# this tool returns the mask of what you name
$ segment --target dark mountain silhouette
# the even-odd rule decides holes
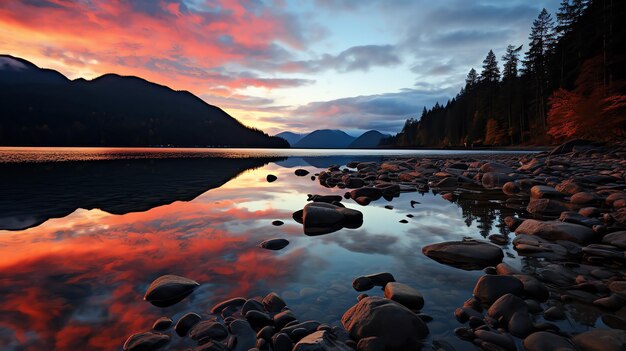
[[[299,134],[291,132],[285,131],[275,135],[275,137],[279,137],[284,139],[292,146],[302,139],[302,138],[306,136],[306,134]]]
[[[268,163],[285,160],[277,157],[239,159],[214,157],[210,158],[123,159],[113,160],[25,163],[0,163],[0,215],[0,230],[21,230],[41,224],[51,218],[65,217],[79,208],[88,209],[99,209],[114,214],[146,211],[152,208],[178,201],[190,201],[208,190],[219,187],[245,170],[260,167]]]
[[[307,135],[293,145],[293,147],[300,148],[347,148],[355,138],[340,130],[334,130],[325,129],[321,130],[316,130]]]
[[[371,130],[364,133],[353,141],[348,147],[351,148],[374,148],[378,147],[381,141],[386,138],[390,137],[390,135],[384,134],[375,130]]]
[[[168,87],[149,82],[137,77],[107,74],[92,80],[78,79],[71,81],[55,70],[41,69],[25,60],[7,55],[0,55],[0,145],[24,146],[147,146],[170,145],[174,146],[255,147],[288,147],[288,143],[279,138],[270,137],[261,131],[246,127],[218,107],[210,105],[187,91],[174,91]]]

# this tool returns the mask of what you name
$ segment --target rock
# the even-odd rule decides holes
[[[293,333],[297,330],[301,329],[305,330],[306,334],[307,335],[312,333],[317,330],[320,326],[320,323],[316,321],[304,321],[306,322],[297,323],[293,325],[284,327],[280,332],[285,333],[290,336],[293,337]]]
[[[517,269],[513,267],[506,263],[501,263],[496,266],[496,270],[497,274],[502,275],[506,275],[521,274],[521,272]]]
[[[573,337],[572,340],[581,350],[586,351],[624,351],[626,343],[626,331],[613,329],[591,329],[590,331],[584,332]]]
[[[383,194],[382,190],[380,188],[368,187],[362,187],[364,188],[355,189],[351,191],[350,192],[351,198],[354,199],[361,197],[366,197],[372,200],[376,200],[381,198]]]
[[[509,173],[516,171],[512,168],[503,164],[494,162],[489,162],[484,164],[480,167],[480,171],[484,173],[492,172]]]
[[[544,239],[555,241],[558,240],[565,240],[583,244],[593,241],[595,236],[593,232],[590,228],[581,225],[556,221],[541,221],[530,219],[526,219],[515,231],[516,234],[521,234],[534,235]]]
[[[207,342],[211,340],[222,340],[228,336],[228,332],[225,326],[219,322],[215,320],[208,320],[204,321],[201,321],[194,326],[189,332],[190,338],[202,344]]]
[[[384,287],[387,283],[391,282],[395,282],[395,280],[392,274],[387,272],[379,272],[381,273],[376,273],[364,276],[371,280],[374,285],[377,286]]]
[[[513,294],[520,297],[524,291],[524,287],[521,281],[513,276],[484,275],[480,277],[473,291],[474,296],[484,303],[491,304],[501,297],[507,294]]]
[[[267,295],[262,301],[263,304],[266,310],[267,311],[271,313],[277,313],[281,311],[286,305],[283,299],[274,292],[272,292]]]
[[[507,335],[485,330],[476,330],[474,333],[476,337],[484,341],[489,343],[494,344],[503,348],[510,351],[516,351],[515,341],[509,336]]]
[[[422,309],[424,305],[424,300],[422,294],[417,290],[405,284],[396,282],[388,282],[384,287],[384,297],[399,303],[408,308],[415,311],[416,310],[418,311]]]
[[[178,335],[182,337],[186,336],[191,329],[193,327],[200,322],[202,318],[198,314],[190,312],[182,316],[175,325],[174,329]]]
[[[432,187],[442,189],[456,188],[458,186],[458,182],[456,178],[454,177],[446,177],[437,182],[433,184],[432,183]]]
[[[495,265],[501,262],[504,256],[502,250],[497,246],[486,242],[474,240],[465,240],[461,241],[454,241],[438,243],[425,246],[421,249],[424,255],[441,263],[467,270],[473,270]]]
[[[314,202],[306,205],[303,210],[302,218],[305,234],[310,235],[317,235],[331,233],[344,227],[353,228],[357,228],[363,223],[363,214],[359,211],[321,202]]]
[[[269,239],[262,242],[258,245],[259,247],[270,250],[280,250],[287,246],[289,243],[289,241],[285,239],[279,238],[275,238],[273,239]]]
[[[600,211],[598,208],[594,207],[583,207],[585,208],[581,208],[578,213],[583,216],[588,217],[597,217],[600,215]]]
[[[606,235],[603,237],[602,242],[606,244],[618,247],[622,249],[626,250],[626,231],[618,231]]]
[[[287,334],[283,333],[276,333],[271,339],[272,341],[273,351],[292,351],[293,347],[293,343],[291,339]]]
[[[340,202],[342,201],[342,197],[338,195],[313,195],[309,194],[308,197],[308,201],[319,202],[331,203]]]
[[[544,311],[544,317],[545,319],[553,321],[562,320],[566,318],[565,314],[562,310],[555,306],[552,306]]]
[[[521,192],[521,188],[520,187],[517,183],[513,181],[508,181],[510,182],[505,183],[502,188],[503,193],[510,196],[515,195]]]
[[[597,225],[601,225],[603,223],[597,219],[593,218],[586,217],[577,212],[569,211],[565,211],[560,214],[559,220],[563,222],[578,224],[583,225],[587,227],[592,228]]]
[[[306,336],[296,343],[297,344],[293,347],[293,351],[354,351],[353,349],[337,339],[337,337],[331,332],[327,330],[320,330]]]
[[[600,198],[596,195],[592,193],[588,192],[579,192],[571,196],[570,201],[571,203],[576,204],[582,205],[583,204],[587,204],[596,203],[600,201]]]
[[[519,225],[523,222],[523,220],[517,217],[508,216],[504,218],[504,222],[507,227],[512,231],[516,230]]]
[[[345,312],[341,320],[344,327],[348,332],[351,338],[356,341],[369,337],[378,337],[388,350],[414,350],[419,349],[420,340],[427,336],[429,332],[428,328],[424,322],[413,312],[400,304],[391,300],[378,297],[367,297],[362,300]]]
[[[123,351],[148,351],[155,350],[165,345],[170,341],[170,337],[167,335],[150,332],[144,332],[142,333],[137,333],[130,336],[125,342],[123,346]]]
[[[501,189],[506,183],[515,180],[506,174],[497,172],[489,172],[484,174],[483,175],[481,181],[484,188],[489,189]]]
[[[570,340],[558,335],[548,332],[540,331],[533,333],[524,339],[523,344],[525,350],[530,351],[544,351],[548,350],[563,351],[578,351],[574,344]]]
[[[211,308],[210,311],[213,314],[219,314],[225,309],[232,306],[237,307],[237,308],[242,306],[246,303],[246,299],[242,297],[235,297],[237,298],[232,298],[218,303]]]
[[[172,319],[171,319],[167,317],[159,317],[154,323],[152,327],[153,330],[158,331],[162,331],[166,330],[171,327],[173,323]]]
[[[265,308],[261,302],[255,299],[248,299],[243,305],[241,309],[241,316],[245,316],[247,312],[254,310],[258,311],[265,312]]]
[[[249,322],[253,329],[260,330],[264,327],[272,324],[272,318],[266,313],[262,311],[254,310],[250,310],[245,315],[245,319]]]
[[[229,328],[231,332],[236,338],[236,343],[234,347],[229,347],[234,351],[247,351],[250,349],[255,347],[256,343],[256,334],[248,322],[243,320],[238,319],[229,324]]]
[[[273,319],[274,321],[275,327],[279,330],[281,329],[289,323],[297,320],[295,315],[294,315],[292,311],[288,310],[283,310],[275,315]]]
[[[511,276],[516,278],[522,282],[524,291],[523,295],[527,297],[536,299],[540,301],[546,301],[549,296],[549,292],[546,286],[533,276],[524,274],[515,274]]]
[[[276,181],[277,179],[278,178],[274,175],[270,174],[266,177],[267,182],[271,183],[272,182]]]
[[[371,289],[375,286],[371,279],[367,277],[360,276],[360,277],[355,278],[352,283],[353,288],[358,292],[366,291]]]
[[[297,176],[301,176],[299,177],[305,176],[309,174],[309,171],[308,171],[304,169],[296,169],[294,173]]]
[[[370,337],[366,338],[360,339],[357,345],[357,350],[362,351],[385,351],[386,349],[384,343],[377,337]]]
[[[536,185],[531,188],[531,197],[535,199],[546,198],[562,198],[563,194],[558,191],[554,188],[549,186],[540,185]]]
[[[169,307],[179,302],[192,293],[199,285],[199,283],[187,278],[175,275],[164,275],[153,281],[148,288],[143,299],[158,307]]]
[[[537,214],[552,215],[556,215],[568,210],[568,209],[564,204],[559,201],[554,200],[545,198],[538,199],[532,199],[527,206],[526,210],[530,213]]]
[[[502,296],[492,304],[487,313],[489,317],[502,321],[512,335],[523,338],[530,334],[534,329],[532,321],[528,313],[528,305],[520,298],[512,294],[507,294]]]
[[[284,222],[279,220],[276,220],[272,222],[272,225],[277,226],[281,226],[285,223]]]

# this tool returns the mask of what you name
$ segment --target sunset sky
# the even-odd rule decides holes
[[[493,49],[499,60],[508,44],[526,45],[531,23],[544,6],[552,13],[558,8],[559,0],[449,0],[429,1],[407,0],[387,1],[353,0],[268,1],[260,0],[8,0],[0,2],[0,52],[24,58],[39,66],[58,70],[70,78],[93,78],[106,73],[138,76],[180,90],[189,90],[209,103],[219,106],[244,123],[262,129],[271,134],[287,130],[303,132],[324,128],[342,129],[354,134],[371,129],[392,133],[398,132],[407,117],[419,116],[423,107],[447,100],[458,92],[469,69],[475,67],[478,71],[488,50]]]

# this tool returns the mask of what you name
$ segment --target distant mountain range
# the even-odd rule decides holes
[[[136,77],[107,74],[92,80],[79,79],[71,80],[54,70],[42,69],[23,59],[7,55],[0,55],[0,145],[21,146],[121,146],[244,147],[289,147],[288,143],[281,138],[271,137],[261,131],[246,127],[218,107],[208,104],[188,91],[177,91]]]
[[[291,147],[298,148],[375,148],[379,146],[381,140],[390,136],[379,132],[375,130],[371,130],[355,138],[340,130],[322,129],[324,130],[316,130],[307,134],[299,134],[287,131],[277,134],[276,137],[280,137],[288,141]]]

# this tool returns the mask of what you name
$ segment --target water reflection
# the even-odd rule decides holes
[[[118,350],[129,333],[147,330],[158,317],[165,315],[175,319],[190,310],[205,315],[214,303],[231,297],[264,295],[270,291],[279,292],[301,320],[315,319],[328,323],[338,323],[343,311],[355,303],[357,294],[350,286],[354,277],[384,270],[421,291],[426,301],[425,311],[436,319],[428,325],[434,337],[447,337],[457,324],[451,312],[470,296],[479,272],[467,272],[436,263],[421,254],[422,246],[444,240],[458,240],[465,236],[481,238],[491,233],[503,231],[502,216],[515,212],[500,203],[485,204],[477,199],[462,198],[450,202],[430,193],[404,193],[393,201],[394,210],[383,208],[388,202],[381,198],[365,208],[346,200],[344,205],[364,212],[364,225],[357,229],[345,229],[324,236],[310,237],[303,234],[302,226],[292,219],[292,213],[306,205],[307,194],[341,195],[345,190],[324,188],[307,177],[296,177],[292,169],[272,163],[259,167],[271,160],[250,158],[243,160],[219,158],[210,160],[125,160],[116,163],[49,165],[27,170],[2,166],[20,192],[14,189],[11,198],[2,197],[2,209],[15,211],[10,215],[3,214],[3,225],[14,223],[12,229],[36,225],[24,230],[0,231],[0,342],[5,350]],[[175,306],[159,309],[141,299],[150,281],[164,274],[177,274],[194,279],[202,284],[191,296]],[[290,245],[278,252],[257,248],[257,243],[272,237],[288,238]],[[167,346],[174,351],[185,346],[179,337]],[[505,257],[506,262],[518,267],[524,263],[517,258]],[[268,173],[278,175],[278,181],[269,184],[264,179]],[[278,219],[286,224],[276,228],[271,222]],[[319,172],[318,167],[304,166],[312,173]],[[371,290],[369,295],[383,295],[381,290]],[[508,245],[504,250],[514,257],[515,253]],[[6,218],[33,218],[10,222]],[[421,202],[412,209],[411,201]]]

